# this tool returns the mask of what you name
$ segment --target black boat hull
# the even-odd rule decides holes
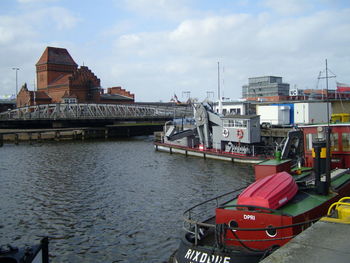
[[[208,247],[199,245],[195,245],[182,239],[179,247],[175,254],[170,258],[169,263],[238,263],[253,263],[258,262],[267,255],[267,253],[257,252],[252,252],[237,250],[222,250],[216,247]]]

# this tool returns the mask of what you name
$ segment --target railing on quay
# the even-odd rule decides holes
[[[126,118],[131,119],[154,118],[174,118],[193,117],[193,111],[191,106],[186,107],[174,105],[173,107],[167,106],[152,105],[122,104],[75,104],[69,103],[67,104],[61,103],[55,104],[47,104],[23,107],[0,113],[0,120],[53,120],[76,119],[116,119],[120,118],[124,119]]]

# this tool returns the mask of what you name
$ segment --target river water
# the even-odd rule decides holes
[[[4,145],[0,150],[0,245],[10,243],[17,246],[38,243],[41,236],[47,235],[51,237],[49,249],[51,262],[85,262],[164,262],[177,247],[179,241],[182,224],[181,217],[184,210],[202,201],[245,185],[252,180],[252,166],[163,153],[154,151],[152,137],[139,137],[126,140],[83,142],[63,142],[36,144]]]

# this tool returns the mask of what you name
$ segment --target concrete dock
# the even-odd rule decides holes
[[[350,234],[350,224],[343,224],[319,221],[297,236],[284,246],[280,248],[261,262],[264,263],[299,263],[303,262],[312,263],[316,262],[319,263],[328,263],[335,262],[339,263],[346,262],[346,263],[350,262],[350,244],[349,240]]]
[[[104,127],[88,127],[66,128],[44,129],[0,129],[0,148],[5,143],[10,143],[19,144],[19,142],[40,142],[48,140],[53,140],[57,141],[70,140],[105,139],[112,138],[126,137],[144,135],[150,135],[157,131],[162,130],[164,124],[163,122],[147,123],[149,122],[142,123],[123,123],[112,125],[108,125]]]

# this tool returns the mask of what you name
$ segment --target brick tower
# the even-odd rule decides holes
[[[37,87],[38,91],[43,90],[47,90],[49,85],[54,81],[62,76],[68,74],[72,74],[76,70],[78,66],[72,58],[66,49],[63,48],[47,47],[42,55],[36,65],[37,79]]]

